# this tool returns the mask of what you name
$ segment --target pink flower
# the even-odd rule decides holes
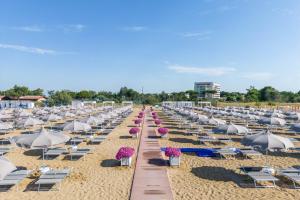
[[[156,112],[152,112],[152,116],[154,116],[158,114]]]
[[[178,157],[182,154],[181,153],[180,149],[177,148],[167,147],[165,151],[165,155],[168,157]]]
[[[154,118],[152,119],[157,119],[159,117],[155,115],[151,116]]]
[[[141,119],[137,119],[133,122],[136,124],[141,124],[142,120]]]
[[[166,128],[160,127],[162,128],[158,128],[158,133],[162,135],[163,135],[167,134],[169,130]]]
[[[161,123],[162,122],[158,119],[157,119],[153,122],[157,125],[160,125]]]
[[[136,134],[141,130],[139,128],[135,127],[133,129],[132,127],[129,131],[130,134]]]
[[[121,160],[122,158],[126,158],[130,157],[134,154],[135,150],[134,148],[128,147],[121,147],[118,152],[117,151],[116,158],[117,160]]]

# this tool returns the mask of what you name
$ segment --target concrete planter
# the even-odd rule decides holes
[[[132,138],[137,139],[139,135],[139,133],[135,134],[131,134]]]
[[[121,158],[121,166],[131,166],[132,158],[133,157],[124,157],[126,158]]]
[[[175,157],[171,156],[173,157],[169,157],[169,162],[170,166],[180,166],[180,157]]]

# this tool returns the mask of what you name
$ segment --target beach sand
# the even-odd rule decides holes
[[[30,155],[25,155],[23,149],[17,148],[4,156],[18,166],[26,167],[28,169],[36,169],[43,164],[45,164],[52,168],[72,168],[71,176],[65,179],[62,183],[60,191],[45,191],[39,192],[29,190],[30,186],[34,180],[27,178],[19,184],[19,191],[14,186],[10,191],[4,192],[0,192],[0,200],[38,200],[43,199],[52,200],[56,200],[95,199],[115,200],[118,199],[128,199],[130,192],[134,170],[135,158],[133,160],[132,167],[130,168],[119,166],[119,162],[115,160],[115,154],[121,146],[129,146],[137,149],[138,143],[138,139],[131,139],[128,133],[129,125],[133,125],[133,120],[137,115],[139,109],[135,109],[133,113],[119,126],[110,133],[105,141],[97,145],[88,145],[84,144],[79,146],[95,147],[94,154],[88,154],[85,158],[85,160],[82,158],[76,161],[64,160],[64,156],[61,156],[53,160],[40,160],[38,155],[34,156],[35,152],[31,152]],[[9,135],[0,137],[5,137],[19,134],[19,130]]]
[[[292,154],[278,153],[278,155],[266,156],[265,155],[260,159],[232,159],[204,158],[198,157],[194,154],[182,154],[181,159],[181,164],[179,168],[175,167],[168,167],[168,173],[171,186],[174,197],[177,200],[196,200],[200,199],[225,200],[244,200],[251,199],[270,200],[268,199],[277,200],[300,199],[300,191],[298,190],[288,188],[293,183],[280,180],[278,183],[279,187],[273,188],[257,189],[253,188],[253,182],[239,172],[238,168],[242,166],[263,166],[267,164],[276,168],[289,167],[295,165],[299,166],[300,153]],[[168,146],[181,148],[186,147],[202,148],[213,147],[219,148],[227,146],[236,147],[243,147],[238,141],[238,136],[234,141],[227,145],[219,145],[207,144],[207,146],[199,143],[196,136],[190,136],[184,135],[184,130],[176,129],[173,123],[160,113],[161,117],[160,117],[164,123],[162,126],[169,128],[169,132],[168,139],[161,139],[160,143],[163,148]]]

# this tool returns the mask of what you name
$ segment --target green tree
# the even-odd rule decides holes
[[[247,94],[246,92],[245,98],[247,102],[258,102],[259,100],[260,93],[259,90],[257,90],[254,86],[250,86],[249,90],[248,88],[247,90]]]
[[[270,101],[268,102],[276,101],[280,100],[280,93],[274,88],[270,86],[267,86],[263,88],[260,91],[260,100],[263,101]]]
[[[55,106],[63,105],[67,105],[71,104],[72,100],[72,98],[70,94],[65,90],[61,90],[63,91],[59,91],[53,92],[55,91],[49,91],[48,94],[49,96],[48,101],[47,101],[49,106],[52,106],[57,105]]]

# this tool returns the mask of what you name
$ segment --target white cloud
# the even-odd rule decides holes
[[[121,30],[131,32],[138,32],[147,30],[147,27],[145,26],[125,26],[127,27],[122,27]]]
[[[82,32],[86,27],[85,25],[81,24],[64,24],[66,25],[62,25],[58,27],[60,28],[65,32]]]
[[[233,10],[237,8],[238,7],[234,6],[224,5],[225,6],[221,6],[216,9],[217,11],[221,12],[225,12]]]
[[[10,49],[14,50],[19,51],[30,53],[44,55],[49,55],[66,54],[74,54],[71,52],[60,52],[53,50],[49,49],[45,49],[41,48],[31,47],[19,45],[5,44],[1,44],[0,42],[0,48],[5,49]]]
[[[220,76],[225,75],[229,73],[237,71],[235,70],[237,69],[230,67],[196,67],[177,65],[170,65],[169,64],[168,69],[175,71],[177,73],[196,74],[200,74],[208,76]]]
[[[272,79],[274,76],[274,74],[266,72],[248,72],[250,73],[246,73],[241,76],[244,78],[249,79],[257,81],[264,81]]]
[[[211,35],[212,31],[199,31],[197,32],[187,32],[180,34],[182,37],[187,38],[193,38],[199,40],[207,40],[211,38]]]
[[[275,8],[271,10],[273,11],[271,12],[274,12],[284,16],[291,16],[295,15],[295,11],[293,9],[285,8]]]
[[[231,11],[232,10],[238,9],[237,8],[237,6],[226,5],[222,5],[224,6],[221,6],[209,9],[203,10],[202,10],[198,13],[203,16],[211,14],[219,14]]]
[[[37,26],[23,26],[21,27],[13,27],[14,30],[17,30],[31,32],[42,32],[43,30],[41,27]]]

